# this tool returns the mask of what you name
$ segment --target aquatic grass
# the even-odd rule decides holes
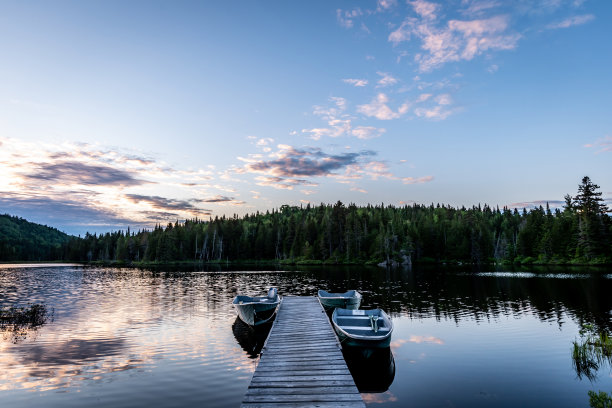
[[[591,381],[597,379],[597,373],[601,367],[607,365],[612,369],[612,338],[606,329],[598,330],[592,324],[583,324],[579,332],[581,339],[573,342],[572,355],[573,366],[578,378],[585,377]]]
[[[12,307],[0,309],[0,326],[5,325],[24,325],[39,326],[45,323],[48,316],[48,312],[46,306],[43,304],[32,304],[27,307]]]
[[[26,307],[10,307],[0,308],[0,331],[5,334],[4,339],[10,338],[14,342],[25,339],[30,332],[45,324],[53,316],[53,311],[50,312],[44,304],[31,304]]]
[[[594,391],[588,391],[589,399],[589,403],[590,407],[595,408],[612,408],[612,394],[609,394],[603,391],[599,391],[599,394]]]

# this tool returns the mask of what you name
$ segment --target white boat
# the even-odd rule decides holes
[[[355,290],[350,290],[346,292],[342,293],[331,293],[324,290],[318,290],[318,296],[319,300],[323,307],[328,311],[334,308],[354,309],[358,309],[360,305],[362,299],[362,295]]]
[[[282,300],[282,297],[277,292],[277,288],[270,288],[266,297],[253,297],[241,295],[236,296],[232,302],[240,319],[247,324],[251,326],[259,325],[267,322],[271,320]]]
[[[336,308],[332,315],[332,323],[340,341],[343,346],[373,348],[382,348],[390,346],[391,336],[393,329],[393,325],[388,315],[382,309],[362,310],[353,310]]]

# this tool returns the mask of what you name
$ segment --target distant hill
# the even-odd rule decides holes
[[[63,259],[63,249],[65,245],[72,237],[54,228],[30,222],[22,218],[5,214],[0,216],[0,262],[21,261],[41,261],[58,260]]]

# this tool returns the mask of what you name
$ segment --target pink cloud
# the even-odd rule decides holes
[[[402,104],[396,111],[392,110],[387,104],[389,100],[387,96],[383,93],[379,93],[369,104],[365,104],[357,106],[357,111],[369,117],[374,117],[381,120],[387,120],[396,119],[408,112],[410,105],[407,103]]]
[[[438,16],[436,14],[439,9],[439,5],[438,4],[421,0],[418,0],[408,3],[411,4],[415,12],[425,19],[432,20]]]
[[[598,150],[594,153],[598,154],[604,152],[611,152],[612,150],[612,136],[605,136],[604,138],[600,139],[599,139],[593,143],[585,144],[584,147],[589,148],[595,148]]]
[[[547,27],[549,29],[561,29],[584,24],[589,22],[593,20],[595,16],[591,14],[586,14],[588,15],[583,15],[575,16],[568,18],[559,22],[549,24]]]
[[[377,87],[384,87],[396,84],[398,81],[398,79],[394,77],[390,74],[385,72],[378,71],[377,74],[381,77],[377,82]]]
[[[429,5],[420,4],[428,2],[414,2],[412,4],[420,18],[407,17],[397,29],[390,33],[388,40],[397,46],[402,42],[410,40],[413,36],[420,39],[423,52],[415,54],[415,60],[419,65],[420,72],[429,72],[447,63],[473,59],[476,56],[491,50],[507,50],[514,49],[521,35],[513,33],[506,33],[509,27],[508,16],[504,15],[499,15],[484,19],[462,20],[450,20],[443,24],[439,24],[437,18],[437,8]]]
[[[378,0],[377,3],[377,11],[379,12],[388,10],[397,5],[397,0]]]
[[[360,8],[357,8],[352,10],[345,10],[337,9],[336,12],[338,21],[341,26],[347,28],[352,28],[354,25],[354,19],[363,15],[363,13]]]
[[[431,343],[440,345],[444,345],[445,344],[443,340],[439,338],[432,336],[431,336],[412,335],[409,339],[408,341],[411,342],[419,344],[422,343]]]
[[[365,140],[379,137],[387,131],[383,128],[378,128],[370,126],[359,126],[354,128],[351,132],[353,136],[357,137],[359,139]]]
[[[368,83],[368,81],[364,79],[360,79],[349,78],[341,80],[346,83],[347,83],[356,87],[363,87],[367,85]]]
[[[408,177],[402,178],[403,185],[404,184],[421,184],[429,182],[433,182],[434,178],[433,176],[426,176],[417,178],[412,177]]]

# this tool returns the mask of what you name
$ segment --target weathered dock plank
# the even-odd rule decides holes
[[[323,309],[315,297],[285,297],[279,309],[278,314],[263,348],[259,362],[241,406],[245,408],[316,407],[366,407],[345,362],[337,338]]]

